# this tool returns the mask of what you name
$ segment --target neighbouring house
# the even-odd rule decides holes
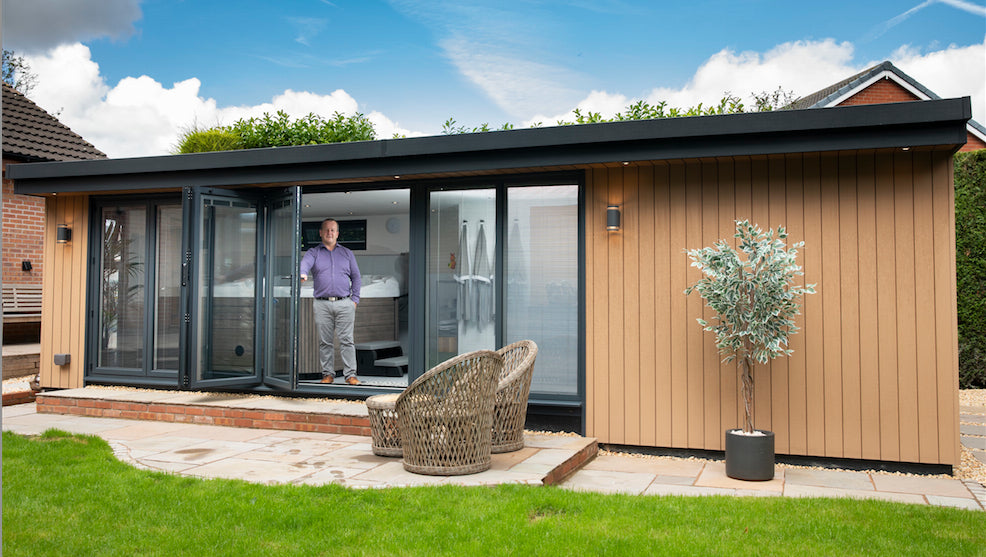
[[[742,408],[734,365],[722,364],[712,336],[702,331],[695,318],[710,316],[701,299],[682,292],[700,276],[684,252],[733,235],[736,218],[789,229],[791,240],[807,242],[799,258],[818,293],[806,298],[791,356],[756,369],[757,426],[775,431],[778,454],[915,463],[950,469],[959,463],[957,352],[952,156],[965,143],[972,102],[962,99],[540,128],[497,132],[156,157],[21,165],[9,169],[17,193],[42,197],[47,202],[42,386],[49,389],[101,384],[359,397],[400,390],[429,367],[455,354],[529,338],[539,344],[530,410],[578,416],[582,432],[606,444],[722,451],[724,430],[739,425]],[[361,386],[319,384],[311,319],[312,291],[298,280],[298,260],[326,216],[340,220],[340,242],[353,248],[365,279],[355,325]],[[608,227],[611,210],[621,216],[617,229]]]
[[[2,253],[2,281],[4,289],[4,314],[3,337],[5,343],[37,342],[40,337],[40,317],[32,310],[41,288],[44,267],[43,242],[45,203],[42,197],[14,194],[12,181],[8,179],[4,170],[2,184]],[[2,89],[2,165],[5,170],[10,165],[29,162],[100,159],[107,158],[104,154],[12,87],[3,82]]]
[[[825,108],[840,106],[933,100],[941,98],[888,61],[884,61],[855,75],[799,99],[785,108],[792,109]],[[971,118],[967,124],[967,142],[959,151],[971,151],[986,148],[986,128]]]

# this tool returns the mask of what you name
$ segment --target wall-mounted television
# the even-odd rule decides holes
[[[338,243],[352,250],[366,250],[367,219],[356,219],[354,220],[339,220],[339,236]],[[321,221],[302,222],[301,236],[302,250],[307,250],[321,243],[319,232]]]

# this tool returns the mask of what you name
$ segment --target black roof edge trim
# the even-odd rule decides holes
[[[904,146],[962,144],[965,140],[965,124],[971,116],[971,98],[773,112],[579,125],[444,136],[139,158],[21,164],[8,167],[8,178],[15,179],[17,193],[41,193],[100,190],[144,189],[167,187],[353,179],[400,174],[501,170],[505,169],[613,162],[617,160],[649,160],[895,147]]]

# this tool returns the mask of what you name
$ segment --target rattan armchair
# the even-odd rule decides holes
[[[400,431],[404,468],[410,472],[431,475],[453,475],[477,473],[488,469],[491,464],[492,419],[495,388],[503,366],[503,358],[495,352],[483,350],[457,356],[436,366],[417,379],[397,398],[395,406]]]
[[[538,348],[534,341],[524,340],[510,344],[496,351],[503,359],[503,365],[495,395],[492,437],[492,453],[499,453],[515,451],[524,447],[523,434],[532,375]]]

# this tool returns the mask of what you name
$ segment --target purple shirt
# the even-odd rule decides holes
[[[323,243],[306,251],[300,265],[300,273],[308,276],[314,280],[314,297],[341,297],[350,296],[353,302],[358,304],[360,298],[361,280],[361,275],[353,252],[339,243],[331,252]]]

